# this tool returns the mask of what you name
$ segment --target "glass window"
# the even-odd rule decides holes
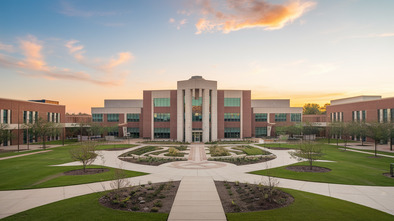
[[[139,128],[138,127],[136,128],[127,128],[127,132],[130,133],[130,137],[133,138],[139,138],[140,136]]]
[[[8,122],[8,110],[3,110],[3,122],[6,124],[11,122]]]
[[[267,122],[267,113],[256,113],[255,116],[255,121],[258,122]]]
[[[103,114],[92,114],[92,121],[95,122],[103,122]]]
[[[27,123],[27,111],[23,111],[23,123]]]
[[[255,130],[255,137],[262,137],[267,136],[267,127],[256,127]]]
[[[31,110],[29,113],[29,123],[33,123],[33,113]]]
[[[170,120],[170,113],[154,113],[154,121],[157,122],[169,122]]]
[[[170,128],[154,128],[154,138],[170,138]]]
[[[110,128],[110,130],[108,132],[108,136],[113,136],[118,137],[119,136],[119,132],[117,127],[113,127],[115,128]]]
[[[366,120],[366,112],[364,109],[362,112],[362,121],[365,122]]]
[[[119,122],[119,114],[107,114],[107,122]]]
[[[50,113],[48,111],[47,116],[47,121],[50,122]]]
[[[224,98],[224,106],[227,107],[240,107],[240,98]]]
[[[278,122],[283,122],[287,121],[287,114],[285,113],[278,113],[280,114],[275,114],[275,121]]]
[[[291,113],[291,121],[294,122],[301,122],[301,113]]]
[[[387,109],[383,109],[383,121],[384,123],[388,122],[388,118]]]
[[[227,138],[240,138],[240,128],[238,127],[236,128],[225,128],[224,131],[224,137]]]
[[[154,98],[154,107],[170,107],[170,98]]]
[[[193,96],[192,101],[192,121],[202,121],[202,97],[200,97],[197,99],[196,100]]]
[[[38,112],[36,110],[35,115],[35,121],[38,121]]]
[[[224,121],[232,121],[239,122],[240,120],[240,113],[224,113]]]
[[[140,118],[140,114],[134,113],[128,113],[127,116],[127,122],[139,122]]]
[[[391,122],[394,123],[394,109],[391,109]]]

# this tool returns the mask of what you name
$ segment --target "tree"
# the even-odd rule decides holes
[[[294,138],[294,135],[299,135],[301,134],[303,129],[303,125],[300,123],[299,123],[285,127],[285,129],[286,133],[290,135],[290,137]]]
[[[327,104],[323,104],[325,105],[319,108],[321,109],[319,109],[321,114],[326,114],[326,110],[327,106],[331,105],[329,103],[325,103]]]
[[[70,155],[73,160],[80,161],[83,165],[83,171],[86,172],[86,166],[89,165],[96,159],[97,155],[95,152],[96,150],[97,145],[95,142],[89,141],[87,142],[83,142],[80,147],[77,147],[70,150]]]
[[[318,128],[312,125],[313,124],[309,122],[305,122],[305,123],[302,128],[302,133],[305,135],[310,135],[319,133],[319,132]],[[309,136],[309,140],[310,138],[312,136]]]
[[[94,136],[103,134],[105,132],[105,128],[98,123],[95,123],[93,122],[89,124],[91,126],[87,129],[89,136]]]
[[[350,134],[359,137],[360,137],[362,144],[361,144],[363,147],[364,143],[364,139],[367,135],[368,129],[366,123],[362,121],[363,122],[353,123],[352,134]]]
[[[320,109],[320,108],[319,104],[312,103],[308,103],[303,106],[303,114],[321,114]]]
[[[303,142],[301,143],[300,144],[300,148],[295,151],[290,153],[292,157],[297,159],[301,161],[301,160],[306,159],[309,163],[309,167],[311,171],[312,169],[312,167],[313,161],[317,160],[321,158],[323,154],[322,152],[322,148],[317,144],[313,142]]]
[[[34,134],[35,134],[36,138],[40,136],[43,143],[43,147],[45,150],[46,146],[46,140],[48,136],[55,136],[60,134],[60,128],[59,124],[53,123],[54,122],[49,122],[40,117],[31,125],[31,129]]]
[[[330,134],[336,137],[337,143],[336,141],[338,147],[339,138],[342,134],[344,125],[343,126],[343,122],[332,122],[330,125]]]
[[[12,133],[10,132],[8,124],[0,124],[0,145],[4,143],[3,142],[7,141],[11,139],[12,139]]]
[[[377,145],[381,140],[385,141],[389,139],[390,135],[390,123],[384,123],[374,122],[376,123],[371,123],[367,125],[368,130],[367,135],[368,133],[368,137],[372,138],[374,140],[375,158],[377,155]]]

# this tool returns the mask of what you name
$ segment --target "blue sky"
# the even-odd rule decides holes
[[[0,75],[2,80],[1,97],[26,100],[43,98],[57,100],[67,106],[67,112],[90,112],[91,106],[102,106],[104,99],[122,99],[141,98],[143,89],[175,89],[177,80],[187,79],[194,75],[201,75],[206,79],[217,80],[220,89],[251,89],[253,98],[290,98],[292,106],[300,106],[308,102],[323,104],[332,99],[365,94],[372,95],[394,96],[394,12],[394,1],[387,0],[371,1],[356,0],[320,1],[266,1],[258,0],[236,1],[174,1],[37,1],[1,0],[0,5]]]

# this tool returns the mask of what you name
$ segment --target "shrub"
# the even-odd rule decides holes
[[[230,155],[229,151],[222,146],[214,145],[210,146],[209,148],[211,156],[228,156]]]

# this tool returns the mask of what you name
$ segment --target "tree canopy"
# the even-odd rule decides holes
[[[316,114],[321,114],[320,107],[320,105],[315,103],[308,103],[303,106],[303,114],[311,114],[309,115]]]

